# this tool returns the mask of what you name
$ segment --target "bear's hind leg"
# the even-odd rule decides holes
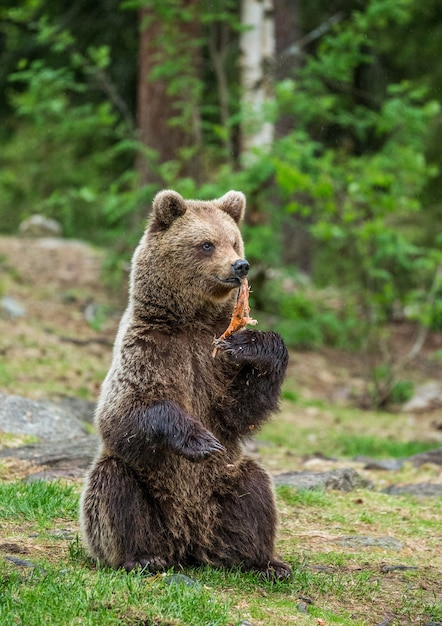
[[[121,460],[114,458],[104,458],[96,463],[89,475],[82,495],[81,506],[81,524],[83,537],[90,555],[102,564],[118,569],[123,568],[129,571],[138,567],[152,571],[166,569],[173,564],[170,546],[165,542],[161,533],[162,525],[158,511],[149,500],[149,496],[140,484],[135,473]]]
[[[210,559],[213,564],[225,566],[240,565],[245,571],[255,571],[269,579],[290,579],[292,575],[290,565],[274,558],[274,546],[277,520],[277,516],[271,480],[267,472],[251,459],[245,459],[237,469],[231,483],[227,485],[226,495],[219,496],[220,516],[214,532],[216,545],[211,546]]]

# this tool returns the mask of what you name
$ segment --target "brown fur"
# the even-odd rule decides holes
[[[112,365],[104,382],[95,417],[103,445],[86,481],[81,502],[81,525],[88,552],[102,563],[117,568],[145,567],[151,571],[187,563],[205,563],[220,566],[240,565],[272,577],[290,577],[290,567],[274,558],[276,513],[270,477],[258,464],[242,455],[241,441],[275,410],[287,363],[287,350],[277,334],[245,329],[226,339],[216,358],[212,357],[213,339],[224,331],[230,320],[239,282],[233,268],[245,256],[238,226],[245,210],[245,197],[233,191],[212,202],[186,201],[174,191],[163,191],[155,197],[150,222],[133,257],[129,301],[115,343]]]

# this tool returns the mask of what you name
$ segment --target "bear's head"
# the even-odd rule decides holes
[[[245,196],[240,192],[230,191],[217,200],[207,201],[186,200],[175,191],[166,190],[157,194],[153,201],[152,212],[144,235],[136,251],[132,262],[131,285],[131,298],[139,313],[148,318],[160,315],[164,317],[175,315],[176,320],[192,320],[203,311],[214,312],[231,311],[241,279],[248,274],[249,265],[244,256],[244,248],[239,226],[245,211]]]

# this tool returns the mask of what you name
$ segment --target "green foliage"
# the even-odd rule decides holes
[[[391,364],[386,360],[372,368],[372,383],[370,388],[372,404],[377,407],[385,406],[389,404],[401,404],[406,402],[412,398],[414,389],[414,385],[412,381],[400,379],[396,374]]]
[[[412,381],[399,379],[395,381],[391,388],[390,393],[389,399],[392,404],[402,404],[410,400],[413,396],[414,389],[414,385]]]
[[[282,271],[278,273],[273,272],[260,287],[257,294],[252,288],[251,297],[252,308],[259,308],[263,325],[269,325],[283,335],[289,345],[302,349],[312,349],[325,344],[339,348],[354,349],[360,345],[360,323],[350,301],[341,303],[341,299],[334,290],[317,290],[301,275]],[[256,283],[251,277],[252,286]]]
[[[286,214],[279,224],[300,223],[310,234],[314,243],[313,278],[317,285],[336,285],[341,291],[341,305],[332,309],[302,290],[278,294],[272,306],[281,319],[275,323],[291,345],[309,347],[325,343],[342,346],[359,345],[378,352],[384,339],[383,329],[397,311],[403,311],[426,328],[436,328],[440,322],[440,243],[435,232],[421,245],[418,233],[407,225],[419,223],[426,208],[421,202],[423,190],[438,170],[427,162],[425,151],[433,121],[441,110],[439,104],[429,99],[425,88],[410,81],[387,85],[384,91],[361,92],[357,85],[357,74],[375,64],[377,39],[392,25],[402,25],[411,19],[412,1],[391,2],[373,0],[362,10],[356,10],[321,39],[314,55],[309,55],[294,79],[287,79],[277,85],[277,115],[290,115],[295,121],[294,130],[275,142],[270,152],[259,155],[261,162],[272,164],[277,194]],[[381,401],[401,401],[410,395],[410,385],[391,376]]]
[[[39,212],[61,221],[65,236],[91,238],[104,242],[108,236],[109,227],[119,231],[130,213],[142,201],[150,190],[136,190],[136,175],[129,170],[138,146],[128,122],[117,109],[114,102],[104,92],[110,89],[106,72],[111,62],[109,50],[106,46],[89,47],[84,54],[78,51],[71,33],[54,25],[44,15],[29,25],[39,45],[44,47],[46,54],[33,60],[21,59],[15,72],[10,75],[9,99],[16,112],[18,124],[12,140],[5,142],[0,161],[3,165],[0,175],[0,197],[4,230],[14,232],[20,220],[32,213]],[[57,66],[48,53],[65,57],[65,65]],[[99,99],[90,98],[91,90],[101,91],[103,95]],[[14,14],[15,19],[24,18],[26,12],[23,8],[23,14]]]
[[[319,243],[319,254],[315,264],[317,275],[342,286],[358,288],[358,299],[363,309],[369,311],[372,319],[385,321],[396,302],[405,303],[424,261],[429,267],[431,259],[428,249],[419,248],[400,227],[400,223],[420,209],[418,195],[430,176],[434,174],[434,169],[425,164],[423,149],[425,136],[423,132],[434,114],[433,106],[417,105],[404,89],[401,101],[401,115],[397,114],[397,128],[390,127],[382,145],[375,153],[354,154],[330,148],[313,140],[304,132],[298,130],[277,144],[274,151],[275,174],[280,189],[286,199],[286,212],[308,217],[310,221],[310,232]],[[420,119],[414,126],[414,145],[406,144],[401,131],[409,133],[414,116]],[[293,100],[295,114],[299,114],[299,87],[294,83]],[[385,117],[381,111],[372,129],[377,131],[383,124]],[[426,281],[432,280],[432,274],[427,272]],[[367,118],[373,118],[372,111],[367,111]],[[420,137],[421,143],[418,148],[416,137]],[[402,125],[408,114],[409,121]],[[387,101],[384,110],[392,103]]]

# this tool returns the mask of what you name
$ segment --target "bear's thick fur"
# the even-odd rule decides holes
[[[249,270],[238,225],[245,211],[244,194],[231,191],[216,201],[186,201],[175,191],[162,191],[155,197],[149,224],[132,260],[129,303],[121,322],[114,348],[112,364],[104,382],[95,417],[103,445],[89,474],[83,492],[81,506],[82,532],[89,554],[104,565],[129,570],[138,567],[154,571],[184,564],[238,565],[273,578],[290,578],[290,566],[274,558],[276,512],[270,476],[253,460],[242,455],[241,440],[258,428],[276,408],[288,360],[287,348],[276,333],[244,329],[227,338],[214,358],[212,341],[228,327],[241,279]]]

